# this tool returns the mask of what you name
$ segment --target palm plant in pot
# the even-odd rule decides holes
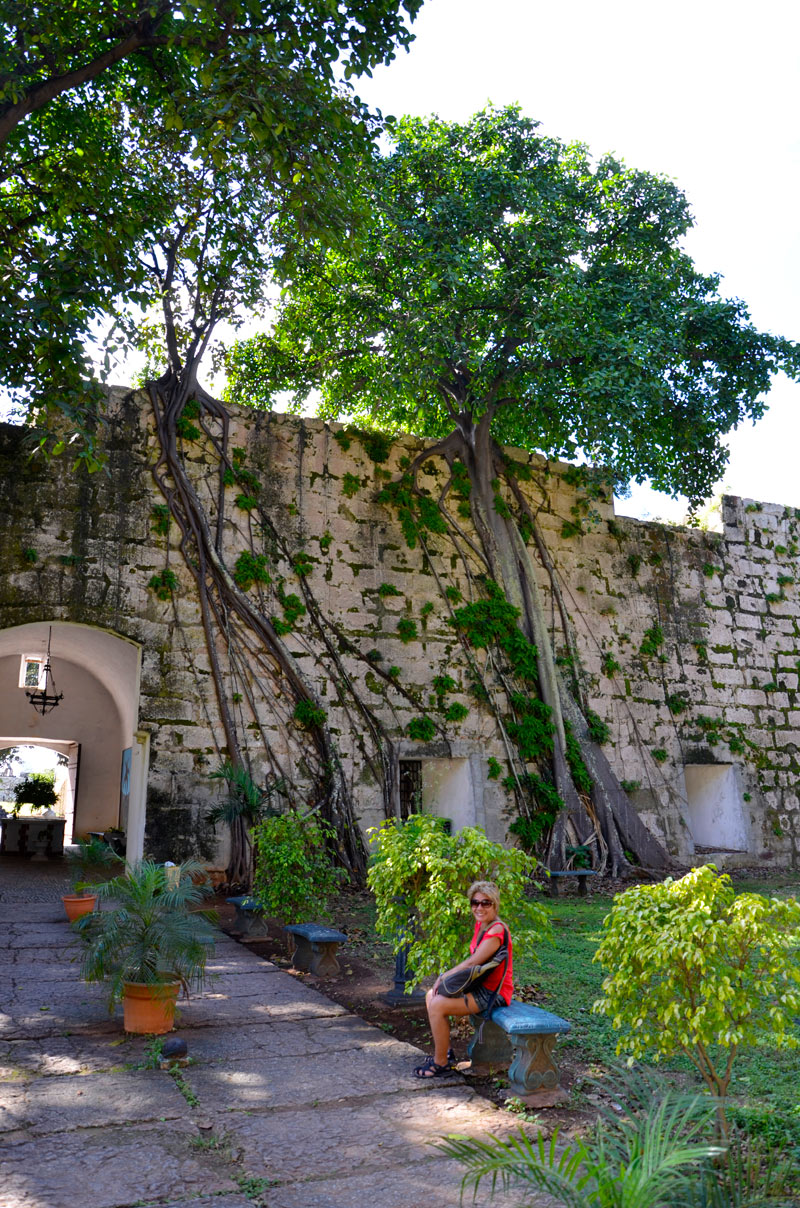
[[[201,988],[207,978],[206,964],[214,942],[214,912],[200,908],[209,891],[202,864],[190,860],[168,870],[162,865],[146,860],[130,867],[125,874],[97,887],[100,899],[109,902],[112,908],[84,916],[76,925],[86,946],[81,970],[85,981],[108,983],[110,1012],[119,1001],[123,1002],[125,1031],[161,1034],[172,1030],[178,993]]]
[[[65,856],[70,872],[71,893],[61,896],[67,918],[71,922],[88,913],[94,911],[97,903],[96,882],[107,876],[114,865],[119,863],[119,858],[107,843],[95,837],[87,839],[78,839],[74,850],[67,851]]]

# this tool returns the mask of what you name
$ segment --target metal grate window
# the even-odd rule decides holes
[[[400,814],[402,819],[407,819],[412,813],[420,813],[422,809],[422,760],[400,760],[399,765],[399,780]]]

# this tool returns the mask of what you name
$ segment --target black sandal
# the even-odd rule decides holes
[[[414,1077],[424,1080],[428,1080],[450,1075],[454,1072],[451,1062],[452,1049],[448,1053],[448,1062],[444,1065],[438,1065],[432,1056],[427,1057],[424,1062],[413,1070]]]

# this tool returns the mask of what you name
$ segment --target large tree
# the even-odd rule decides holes
[[[302,249],[290,270],[274,331],[239,346],[230,361],[233,399],[267,404],[278,390],[292,389],[299,403],[318,390],[324,417],[345,416],[388,431],[406,430],[434,440],[382,498],[398,507],[413,541],[445,527],[477,577],[471,608],[453,609],[453,622],[472,648],[486,646],[489,623],[499,626],[505,704],[497,718],[515,740],[520,763],[514,781],[523,809],[553,811],[553,786],[563,806],[552,829],[550,856],[557,866],[563,861],[568,821],[575,840],[601,835],[615,872],[626,863],[626,847],[647,864],[664,864],[666,855],[641,826],[587,725],[579,677],[568,684],[558,670],[539,598],[534,559],[541,559],[560,598],[553,565],[504,444],[569,460],[583,455],[617,481],[650,479],[656,487],[698,501],[707,496],[726,463],[722,436],[745,419],[761,416],[770,379],[777,370],[800,371],[798,348],[754,329],[741,302],[720,297],[717,278],[699,273],[680,244],[692,221],[687,200],[672,182],[605,157],[593,163],[585,147],[545,137],[516,108],[485,111],[464,125],[412,118],[399,123],[391,153],[372,162],[363,182],[373,217],[365,240],[332,250],[296,234]],[[433,514],[417,482],[418,466],[441,457],[451,472]],[[510,614],[529,645],[520,647],[507,630]],[[562,608],[565,639],[569,644],[569,619]]]
[[[0,54],[0,211],[6,236],[0,249],[0,380],[19,402],[41,443],[56,452],[71,442],[86,461],[81,473],[97,465],[93,431],[102,419],[104,395],[93,372],[90,342],[106,328],[106,348],[143,348],[149,356],[145,387],[152,405],[160,451],[153,473],[167,505],[158,525],[182,558],[195,588],[221,720],[220,755],[243,782],[249,776],[254,743],[272,789],[293,802],[305,801],[334,826],[341,862],[358,875],[365,871],[364,849],[323,709],[285,640],[305,606],[280,577],[269,590],[264,554],[252,537],[256,528],[285,567],[297,562],[299,552],[264,512],[256,525],[258,482],[228,441],[228,413],[199,383],[200,365],[212,357],[220,323],[237,324],[260,307],[271,289],[273,266],[291,253],[281,236],[298,230],[327,244],[351,236],[363,217],[351,183],[359,162],[370,154],[377,123],[342,79],[389,59],[411,36],[403,21],[417,13],[422,0],[254,0],[131,5],[115,1],[106,5],[11,4],[3,13],[5,45]],[[246,830],[241,815],[234,824],[229,874],[232,883],[246,881],[249,871]],[[227,524],[242,533],[240,556],[232,566],[224,560],[222,534]],[[186,467],[199,441],[213,469],[199,484]],[[150,586],[167,602],[176,578],[169,564]],[[259,714],[260,699],[276,699],[278,738]],[[225,489],[250,501],[231,517]]]
[[[115,317],[149,301],[146,251],[171,213],[175,182],[168,166],[151,157],[145,175],[130,171],[130,142],[146,140],[154,124],[184,133],[184,152],[223,169],[227,156],[258,148],[267,188],[278,182],[283,196],[293,193],[301,210],[312,194],[326,191],[323,178],[311,168],[317,144],[335,138],[358,117],[337,104],[335,79],[367,72],[412,39],[404,18],[416,16],[423,0],[353,0],[331,4],[323,0],[131,0],[109,0],[105,3],[9,0],[0,18],[0,210],[0,382],[28,415],[61,409],[83,438],[75,447],[91,461],[91,429],[102,400],[90,348],[113,330]],[[110,352],[120,343],[114,333],[109,340]]]

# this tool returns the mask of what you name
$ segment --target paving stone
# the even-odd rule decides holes
[[[460,1186],[463,1170],[457,1163],[445,1159],[418,1155],[413,1163],[397,1168],[385,1168],[346,1178],[308,1180],[269,1189],[268,1208],[357,1208],[363,1204],[374,1208],[461,1208]],[[500,1191],[489,1201],[489,1182],[485,1182],[475,1203],[483,1208],[519,1208],[523,1197],[520,1192],[504,1194]],[[525,1204],[539,1208],[554,1208],[556,1202],[548,1197],[526,1194]],[[466,1192],[463,1205],[473,1204],[471,1192]]]
[[[39,1078],[18,1086],[0,1087],[0,1111],[5,1106],[8,1120],[5,1131],[24,1128],[35,1134],[48,1134],[127,1123],[142,1123],[186,1117],[190,1112],[189,1105],[168,1073],[153,1070],[66,1077]]]
[[[158,1206],[158,1208],[254,1208],[254,1202],[251,1198],[236,1194],[210,1198],[206,1197],[177,1200],[172,1200],[167,1204]]]
[[[279,1019],[330,1016],[348,1014],[344,1008],[312,990],[290,976],[267,972],[260,981],[258,993],[250,996],[222,994],[214,988],[197,997],[193,996],[185,1011],[185,1025],[196,1026],[223,1024],[240,1027],[250,1023],[257,1024]]]
[[[279,972],[278,967],[271,962],[258,957],[237,945],[231,949],[217,950],[214,957],[208,961],[207,968],[210,973],[217,974],[241,976],[258,972],[268,971]]]
[[[169,1199],[185,1208],[193,1202],[200,1204],[217,1193],[239,1193],[229,1170],[205,1153],[193,1150],[191,1141],[198,1136],[196,1126],[186,1121],[172,1121],[165,1124],[83,1130],[58,1136],[57,1145],[48,1154],[39,1139],[5,1147],[0,1158],[0,1182],[3,1208],[75,1208],[76,1204],[92,1208],[114,1208]],[[224,1201],[213,1198],[213,1207],[218,1208]],[[239,1208],[237,1195],[230,1208]]]
[[[332,1050],[347,1050],[376,1044],[376,1029],[356,1017],[346,1014],[305,1020],[288,1020],[249,1026],[244,1034],[236,1027],[213,1027],[178,1030],[187,1041],[193,1063],[250,1061],[253,1057],[272,1057],[279,1055],[286,1058],[317,1053],[323,1054]]]
[[[350,1176],[361,1171],[413,1163],[431,1142],[452,1132],[471,1136],[504,1135],[518,1130],[517,1120],[497,1110],[466,1087],[438,1087],[429,1093],[385,1095],[353,1103],[302,1110],[271,1111],[268,1117],[238,1113],[225,1121],[225,1132],[234,1137],[245,1167],[253,1174],[288,1182],[306,1177],[310,1170],[329,1177]]]
[[[250,966],[236,973],[224,973],[214,976],[208,983],[203,995],[212,995],[216,998],[221,995],[230,998],[260,996],[268,984],[270,975],[277,975],[282,986],[283,980],[280,976],[280,971],[273,965],[264,962],[264,968]]]
[[[411,1094],[425,1090],[425,1084],[411,1076],[414,1061],[420,1060],[420,1051],[414,1047],[386,1037],[377,1031],[375,1044],[367,1048],[296,1057],[292,1060],[288,1077],[286,1061],[281,1054],[271,1058],[253,1058],[226,1066],[187,1067],[184,1075],[206,1110],[212,1105],[217,1112],[270,1108],[345,1100],[349,1098],[401,1091]],[[461,1076],[455,1074],[452,1079],[440,1080],[439,1085],[462,1084]]]
[[[59,927],[55,925],[51,927],[41,926],[37,929],[29,928],[15,928],[0,935],[0,948],[6,947],[18,950],[23,949],[37,949],[50,948],[61,949],[74,944],[75,937],[66,925]]]
[[[27,959],[23,961],[15,960],[3,964],[0,968],[0,986],[5,987],[9,985],[21,987],[34,983],[63,982],[73,971],[76,978],[79,974],[79,963],[71,959],[54,960],[50,954],[46,959],[36,960]]]

